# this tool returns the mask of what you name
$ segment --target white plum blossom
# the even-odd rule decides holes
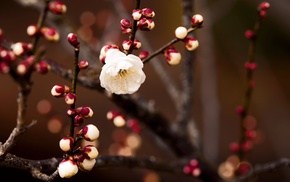
[[[120,51],[115,49],[109,49],[106,55],[105,64],[102,69],[100,76],[100,83],[102,87],[111,92],[117,94],[131,94],[137,91],[142,83],[144,82],[146,77],[142,69],[143,67],[143,63],[140,58],[136,56],[131,54],[127,55]]]

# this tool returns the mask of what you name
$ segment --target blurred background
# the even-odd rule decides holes
[[[195,33],[200,45],[196,52],[194,71],[193,107],[192,114],[198,130],[204,153],[215,169],[230,156],[229,144],[238,140],[239,136],[240,119],[235,112],[236,106],[242,104],[245,88],[245,74],[244,63],[247,59],[248,41],[244,36],[245,30],[253,28],[256,17],[256,7],[262,1],[256,0],[196,0],[195,12],[204,15],[204,27]],[[290,145],[288,141],[290,137],[290,85],[288,80],[290,68],[290,23],[287,19],[290,15],[290,2],[286,0],[269,0],[271,7],[263,24],[258,39],[255,60],[258,66],[254,74],[256,84],[250,109],[250,115],[254,117],[257,122],[257,130],[258,134],[252,151],[246,157],[253,165],[273,161],[283,157],[290,157]],[[67,106],[63,100],[52,97],[50,91],[54,84],[71,84],[52,73],[42,75],[35,73],[32,78],[34,85],[28,103],[26,123],[37,120],[37,124],[19,138],[11,153],[23,158],[36,159],[44,159],[54,157],[61,157],[62,153],[58,146],[59,139],[67,133],[68,119],[65,114]],[[146,128],[142,127],[142,132],[137,135],[125,127],[117,127],[111,122],[106,119],[106,113],[112,109],[117,109],[114,104],[97,92],[78,86],[77,91],[78,97],[77,106],[90,106],[94,111],[94,117],[85,122],[92,122],[99,128],[101,135],[97,145],[101,155],[110,154],[119,154],[141,156],[154,156],[159,159],[170,161],[176,159]],[[74,28],[74,30],[93,50],[87,58],[87,53],[82,53],[80,59],[86,59],[91,62],[97,62],[100,46],[112,41],[118,45],[128,37],[120,34],[119,22],[123,17],[119,10],[124,10],[128,15],[135,6],[134,1],[128,0],[120,1],[123,6],[115,8],[113,0],[88,1],[76,1],[63,0],[69,11],[64,15]],[[153,50],[157,49],[172,39],[176,27],[182,25],[180,0],[169,0],[165,2],[157,1],[141,1],[141,8],[147,7],[153,9],[156,14],[154,20],[156,25],[153,31],[143,33]],[[23,0],[22,4],[16,1],[0,1],[0,27],[3,31],[6,38],[14,42],[30,42],[31,40],[26,34],[26,27],[31,24],[36,24],[39,14],[39,10],[23,4],[34,0]],[[189,181],[193,179],[173,174],[159,173],[142,169],[111,168],[95,170],[87,173],[81,172],[70,180],[77,181],[87,178],[103,181],[142,181],[146,182],[165,181]],[[0,91],[0,109],[2,118],[0,125],[0,141],[4,143],[15,125],[17,109],[17,84],[7,75],[0,75],[2,85]],[[141,96],[153,102],[157,109],[173,120],[176,113],[175,108],[153,67],[151,63],[145,65],[146,80],[139,90]],[[59,43],[53,44],[41,41],[47,48],[46,57],[54,60],[68,68],[72,68],[73,58],[73,50],[66,42],[66,34]],[[276,181],[290,181],[290,170],[286,168],[260,175],[256,180],[265,182]],[[1,167],[0,174],[1,181],[11,181],[19,179],[25,179],[36,182],[27,172],[11,170]],[[151,61],[160,61],[179,86],[181,65],[173,67],[167,65],[162,55]],[[178,49],[182,48],[182,43],[175,45]],[[120,148],[119,142],[127,144]],[[127,141],[133,140],[134,146]]]

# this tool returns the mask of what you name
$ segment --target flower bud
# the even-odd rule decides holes
[[[17,56],[24,56],[22,55],[26,54],[29,49],[26,43],[20,42],[18,42],[16,43],[11,46],[13,53]]]
[[[75,109],[73,109],[69,108],[66,113],[68,113],[66,114],[70,117],[74,117],[76,114],[76,113]]]
[[[138,9],[134,9],[132,13],[132,16],[133,20],[137,20],[136,21],[140,20],[141,16],[142,18],[142,12],[143,14],[142,10]]]
[[[0,73],[6,74],[10,72],[10,65],[9,67],[8,63],[1,61],[0,64]]]
[[[93,141],[97,139],[99,137],[99,133],[100,133],[98,129],[95,125],[91,124],[87,125],[82,129],[79,132],[79,134],[83,136],[85,140],[89,141]]]
[[[108,114],[106,115],[108,120],[112,120],[117,116],[121,115],[121,113],[115,110],[112,110],[106,113]]]
[[[77,127],[81,126],[83,124],[84,120],[83,116],[79,115],[76,115],[74,118],[74,126]]]
[[[172,65],[176,65],[180,63],[181,59],[181,54],[177,51],[173,51],[175,52],[169,52],[167,56],[167,60],[168,64]]]
[[[121,32],[124,34],[130,34],[132,32],[132,28],[129,28],[121,27]]]
[[[42,74],[44,74],[48,72],[51,68],[49,64],[45,61],[40,61],[34,64],[36,65],[34,67],[36,71]]]
[[[40,31],[45,38],[47,40],[52,42],[56,42],[58,41],[60,37],[58,32],[53,28],[46,27],[42,27]]]
[[[99,59],[104,65],[105,62],[106,54],[109,49],[118,49],[119,51],[119,47],[117,45],[113,44],[114,45],[107,45],[103,46],[100,52]]]
[[[245,62],[244,67],[245,65],[245,68],[250,70],[253,71],[256,69],[257,65],[255,62]]]
[[[142,60],[143,60],[148,57],[149,53],[150,52],[143,50],[145,51],[141,51],[139,54],[139,58]]]
[[[58,167],[58,172],[61,178],[69,178],[75,175],[78,171],[78,167],[76,163],[72,160],[68,159],[65,159],[61,161]]]
[[[128,28],[132,28],[132,22],[131,24],[130,20],[126,19],[123,19],[120,21],[121,27]]]
[[[245,37],[248,39],[253,39],[255,36],[253,31],[251,30],[246,30],[245,33]]]
[[[142,15],[147,18],[153,18],[155,16],[155,12],[151,9],[147,8],[143,8],[142,11]]]
[[[260,4],[258,8],[260,10],[268,10],[270,8],[270,4],[267,2],[264,2],[260,3]]]
[[[133,119],[129,120],[127,123],[128,127],[130,127],[131,128],[133,132],[138,133],[140,133],[140,126],[137,120]]]
[[[76,95],[73,93],[67,93],[64,97],[66,104],[71,105],[75,103],[76,99]]]
[[[54,85],[51,90],[51,92],[52,96],[56,97],[60,97],[64,96],[65,92],[65,86],[64,85],[56,84],[58,85]]]
[[[79,166],[82,171],[88,171],[92,170],[92,169],[94,166],[96,162],[96,160],[94,159],[88,160],[90,159],[84,159],[83,161],[79,163]]]
[[[49,11],[55,14],[62,14],[66,13],[67,8],[65,4],[63,2],[59,1],[51,1],[50,3],[49,1],[48,9],[49,7]]]
[[[35,25],[29,25],[27,28],[27,35],[31,37],[35,36],[38,32],[37,26]]]
[[[189,36],[184,39],[185,47],[188,51],[192,51],[196,49],[199,45],[199,43],[197,39],[193,37]]]
[[[0,58],[6,61],[10,61],[11,62],[15,61],[16,57],[13,51],[3,50],[1,50],[0,53]]]
[[[198,27],[198,28],[202,26],[203,22],[203,16],[199,14],[195,14],[195,16],[194,14],[191,20],[191,26],[194,27]]]
[[[257,136],[257,132],[254,130],[247,130],[245,133],[245,135],[248,140],[252,140]]]
[[[178,27],[177,27],[175,31],[175,37],[179,39],[184,39],[187,35],[188,33],[186,28],[182,26]]]
[[[62,151],[66,152],[72,149],[74,144],[74,139],[71,137],[66,137],[62,138],[59,142],[59,145]]]
[[[69,33],[67,37],[68,42],[73,46],[73,47],[78,48],[80,43],[79,43],[77,35],[73,33]]]
[[[78,65],[79,69],[82,69],[80,70],[88,68],[89,64],[88,61],[84,60],[83,60],[79,62]]]
[[[96,147],[92,145],[88,145],[83,148],[83,153],[87,159],[95,159],[99,154],[99,153]]]
[[[126,123],[125,117],[123,115],[120,115],[116,116],[113,120],[114,125],[117,127],[121,127],[125,125]]]
[[[135,39],[134,42],[133,47],[134,45],[134,49],[140,49],[142,45],[140,41],[137,39]]]
[[[34,60],[34,56],[28,56],[24,61],[20,62],[17,66],[17,72],[19,75],[23,75],[27,73],[30,67]]]
[[[230,144],[229,147],[231,151],[236,153],[237,152],[240,150],[240,146],[239,143],[235,142],[234,142]]]
[[[143,18],[141,19],[137,22],[138,29],[139,28],[141,29],[139,30],[143,30],[147,31],[152,30],[155,26],[155,24],[153,20],[151,19]]]
[[[132,41],[130,40],[124,40],[122,43],[122,45],[123,49],[128,51],[132,45]]]
[[[80,114],[85,118],[91,118],[93,115],[93,110],[89,107],[82,107],[80,111]]]

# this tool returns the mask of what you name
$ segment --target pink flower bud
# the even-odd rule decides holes
[[[141,131],[140,126],[137,120],[133,119],[129,119],[131,120],[127,121],[128,128],[129,126],[131,128],[133,132],[138,133],[140,133],[140,129]]]
[[[252,142],[247,140],[248,141],[244,141],[241,145],[241,149],[245,152],[246,152],[250,151],[253,147],[253,146]]]
[[[75,109],[73,109],[69,108],[66,113],[68,113],[66,114],[70,117],[74,117],[76,114],[76,113]]]
[[[267,13],[265,10],[261,10],[259,13],[259,16],[262,18],[266,17]]]
[[[236,107],[236,113],[241,116],[242,115],[244,114],[244,107],[240,105]]]
[[[88,68],[89,64],[88,61],[84,60],[83,60],[79,62],[78,65],[79,69],[82,69],[80,70]]]
[[[38,32],[37,26],[35,25],[29,25],[27,28],[27,32],[28,36],[32,37],[36,35]]]
[[[77,127],[81,126],[83,124],[84,120],[83,116],[79,115],[76,115],[74,118],[74,126]]]
[[[10,72],[10,67],[7,62],[2,62],[4,61],[0,62],[0,73],[6,74]]]
[[[253,71],[256,69],[257,65],[256,63],[252,62],[245,62],[245,65],[244,63],[245,68],[250,70]]]
[[[126,19],[122,19],[120,22],[121,26],[125,28],[132,28],[132,22],[131,24],[130,20]]]
[[[245,135],[248,140],[252,140],[255,139],[256,135],[257,137],[257,132],[254,130],[247,130],[245,133]]]
[[[231,151],[236,153],[240,150],[240,146],[239,143],[235,142],[233,144],[232,142],[229,146],[229,147]]]
[[[137,39],[135,39],[134,42],[133,47],[134,45],[134,49],[140,49],[142,45],[142,43]]]
[[[128,51],[132,45],[132,41],[130,40],[124,40],[122,43],[122,45],[123,49]]]
[[[78,134],[83,136],[85,140],[89,141],[93,141],[97,139],[99,137],[99,133],[100,133],[98,129],[95,125],[91,124],[88,125],[87,125],[82,129],[80,130]]]
[[[130,34],[132,32],[132,28],[129,28],[121,27],[121,32],[124,34]]]
[[[54,85],[51,90],[51,92],[52,96],[56,97],[60,97],[64,96],[65,92],[65,86],[64,85],[56,84],[58,85]]]
[[[20,62],[17,66],[17,70],[16,70],[19,75],[23,75],[27,73],[30,67],[34,60],[34,56],[31,56],[27,57],[24,61]]]
[[[270,8],[270,4],[267,2],[264,2],[260,3],[258,8],[261,10],[268,10]]]
[[[56,42],[58,41],[60,37],[59,38],[59,33],[53,28],[46,27],[42,27],[40,31],[46,40],[50,41],[51,42]]]
[[[88,171],[92,170],[92,169],[94,166],[96,162],[96,160],[94,159],[84,159],[83,161],[79,163],[79,166],[82,171]]]
[[[194,51],[199,45],[199,43],[197,39],[193,37],[189,36],[184,39],[185,47],[188,51]]]
[[[139,54],[139,58],[142,60],[143,60],[148,57],[149,53],[150,52],[143,50],[145,51],[141,51]]]
[[[80,114],[85,118],[91,118],[93,115],[93,110],[89,107],[81,107]]]
[[[48,7],[51,12],[55,14],[62,14],[66,13],[67,8],[65,4],[63,2],[59,1],[53,1],[49,2],[49,3]]]
[[[79,43],[77,35],[73,33],[69,33],[67,37],[68,42],[73,46],[73,47],[78,48],[80,43]]]
[[[255,36],[253,31],[251,30],[246,30],[245,33],[245,37],[248,39],[253,39]]]
[[[64,97],[66,104],[71,105],[75,103],[76,99],[76,95],[73,93],[67,93]]]
[[[244,175],[248,173],[252,168],[252,165],[249,163],[244,161],[242,162],[238,165],[237,170],[238,175]]]
[[[18,42],[16,43],[11,46],[12,50],[16,56],[22,56],[27,53],[28,49],[28,47],[26,43],[20,42]]]
[[[194,27],[198,27],[198,28],[202,26],[203,22],[203,16],[199,14],[195,14],[195,16],[194,14],[191,20],[191,26]]]
[[[66,137],[62,138],[59,142],[59,145],[62,151],[66,152],[72,149],[74,145],[74,139],[71,137]]]
[[[138,29],[139,27],[141,31],[142,30],[148,31],[151,30],[155,27],[155,24],[153,20],[152,19],[142,18],[137,22]]]
[[[179,39],[184,39],[187,35],[188,33],[186,28],[182,26],[178,27],[177,27],[175,31],[175,37]]]
[[[0,56],[3,60],[7,61],[12,62],[16,60],[16,57],[13,51],[1,50],[0,52]]]
[[[99,153],[96,147],[92,145],[88,145],[84,147],[82,151],[83,151],[83,153],[85,156],[85,158],[90,159],[95,159],[99,154]]]
[[[132,13],[132,16],[133,20],[137,20],[136,21],[140,20],[141,16],[142,18],[142,12],[143,14],[142,10],[138,9],[134,9]]]
[[[155,12],[151,9],[147,8],[143,8],[142,11],[142,15],[146,18],[153,18],[155,16]]]
[[[68,159],[65,159],[61,161],[58,167],[58,172],[61,178],[69,178],[75,175],[78,171],[78,167],[76,163],[72,160]]]
[[[48,72],[51,68],[49,64],[45,61],[40,61],[34,64],[36,65],[34,67],[36,71],[42,74],[44,74]]]

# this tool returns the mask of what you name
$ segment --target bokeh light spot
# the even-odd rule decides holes
[[[43,99],[44,100],[40,100],[37,104],[37,111],[41,114],[47,114],[51,111],[52,107],[51,102],[47,100]]]

